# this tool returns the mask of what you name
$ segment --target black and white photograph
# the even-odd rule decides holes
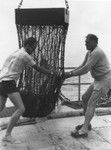
[[[111,150],[111,0],[29,0],[0,0],[1,4],[0,5],[0,56],[0,150]]]

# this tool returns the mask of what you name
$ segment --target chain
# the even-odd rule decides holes
[[[23,1],[24,0],[21,0],[18,6],[18,9],[20,9],[22,5]]]
[[[67,0],[65,0],[65,2],[67,10],[69,9],[69,5]]]
[[[69,9],[69,5],[67,0],[65,0],[65,2],[67,10]],[[22,5],[23,1],[23,0],[21,0],[18,6],[18,8],[19,10]]]
[[[18,9],[20,9],[22,5],[23,1],[24,0],[21,0],[18,6]],[[65,2],[67,10],[69,9],[69,5],[67,0],[65,0]]]

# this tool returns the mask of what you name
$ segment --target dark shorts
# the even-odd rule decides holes
[[[18,92],[19,91],[17,87],[16,86],[16,82],[13,80],[7,80],[9,81],[4,81],[0,82],[0,95],[6,98],[9,96],[7,95],[15,92]]]

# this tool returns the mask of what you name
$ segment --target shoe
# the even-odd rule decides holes
[[[22,142],[15,139],[10,135],[8,136],[3,137],[2,142],[7,142],[13,144],[20,144]]]
[[[76,130],[80,130],[82,128],[83,124],[79,125],[78,124],[75,128]],[[90,132],[92,128],[91,124],[89,124],[88,129]]]
[[[75,131],[77,132],[73,132],[72,130],[71,135],[71,136],[75,138],[84,138],[88,136],[88,133],[81,133],[80,135],[79,130]]]

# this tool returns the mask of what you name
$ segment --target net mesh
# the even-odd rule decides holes
[[[38,66],[42,66],[46,68],[46,69],[55,70],[59,73],[63,73],[64,71],[64,61],[65,43],[67,31],[67,26],[63,25],[34,25],[24,25],[16,24],[18,35],[19,47],[21,48],[23,45],[24,40],[30,37],[32,37],[36,38],[37,42],[37,47],[33,55],[32,56],[36,62]],[[40,117],[48,115],[55,107],[56,104],[58,100],[58,98],[63,81],[61,77],[56,77],[48,76],[39,72],[36,71],[30,67],[26,67],[21,76],[18,85],[20,89],[22,98],[25,106],[26,110],[23,116],[28,117],[35,117],[39,116]]]

